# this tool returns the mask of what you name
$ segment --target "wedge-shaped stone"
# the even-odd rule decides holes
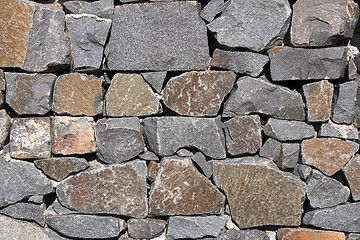
[[[5,109],[1,109],[0,112],[0,148],[4,147],[5,144],[9,136],[11,125],[12,121],[10,116],[7,113]]]
[[[352,197],[355,201],[359,201],[360,199],[360,180],[359,176],[360,172],[360,156],[358,155],[357,155],[351,159],[343,168],[343,172],[345,173],[346,179],[348,181],[350,188]]]
[[[200,14],[200,17],[208,22],[211,22],[216,16],[218,14],[225,8],[224,0],[211,0],[202,10]]]
[[[284,169],[295,168],[299,160],[300,146],[300,144],[298,143],[282,143],[281,146],[281,153],[280,157],[277,162],[277,164],[280,169]]]
[[[152,215],[180,215],[215,214],[219,214],[223,212],[225,197],[209,180],[198,171],[189,158],[183,158],[173,157],[163,159],[156,178],[151,187],[149,202],[149,213]]]
[[[140,218],[146,217],[148,212],[147,201],[146,176],[147,172],[145,161],[132,161],[132,162],[121,164],[115,164],[107,166],[97,166],[66,179],[57,188],[57,196],[60,203],[64,206],[72,210],[76,210],[83,213],[105,213],[130,216]]]
[[[336,124],[330,121],[322,124],[318,133],[319,138],[320,137],[331,137],[344,139],[357,140],[359,139],[359,134],[357,128],[352,125],[348,125]]]
[[[224,98],[231,90],[235,81],[236,76],[233,72],[210,71],[203,72],[188,72],[176,77],[171,78],[164,89],[163,93],[164,103],[167,107],[181,115],[192,116],[216,116],[218,113]]]
[[[245,228],[269,225],[278,225],[297,226],[301,224],[302,206],[305,196],[305,184],[298,178],[291,174],[283,172],[274,167],[272,162],[266,159],[257,157],[242,158],[213,162],[213,174],[216,185],[224,191],[227,197],[229,204],[232,218],[238,224],[240,228]]]
[[[167,73],[166,71],[162,71],[158,72],[147,72],[141,73],[141,74],[144,79],[152,88],[156,90],[156,92],[161,93],[163,86]]]
[[[174,154],[179,149],[183,147],[188,147],[190,146],[195,147],[211,158],[218,159],[224,159],[226,155],[224,143],[224,135],[221,126],[219,126],[220,122],[218,118],[201,118],[179,117],[152,117],[144,119],[143,124],[144,128],[144,132],[149,149],[161,156],[169,156]]]
[[[355,113],[356,102],[357,98],[357,93],[359,85],[360,84],[356,81],[349,81],[351,82],[346,82],[338,85],[337,90],[337,94],[334,96],[334,100],[332,110],[332,114],[331,118],[333,122],[341,124],[351,124],[355,117],[357,117]]]
[[[319,230],[307,228],[282,228],[277,231],[277,239],[280,240],[326,240],[324,239],[331,240],[345,240],[345,234],[341,232],[329,231]]]
[[[127,222],[128,233],[130,237],[137,239],[151,239],[157,237],[162,234],[166,226],[166,221],[159,219],[150,218],[142,219],[133,219],[135,218],[131,219]]]
[[[271,138],[268,138],[261,148],[259,152],[259,156],[263,157],[276,162],[277,161],[282,159],[282,146],[281,142]]]
[[[0,210],[0,214],[3,214],[17,219],[28,220],[33,221],[44,227],[45,223],[44,214],[45,208],[45,204],[36,204],[23,202],[19,202],[12,205],[10,205]]]
[[[62,4],[63,7],[65,11],[74,14],[92,14],[105,18],[112,18],[113,13],[114,9],[114,1],[112,0],[101,0],[99,1],[90,2],[82,1],[67,1]]]

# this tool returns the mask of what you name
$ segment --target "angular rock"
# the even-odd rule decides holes
[[[57,213],[63,215],[73,214],[77,214],[78,212],[79,211],[74,211],[67,208],[63,206],[56,200],[49,206],[50,207],[46,210],[52,210]]]
[[[313,126],[308,124],[307,123],[298,121],[280,120],[274,118],[270,118],[263,128],[264,133],[268,136],[276,139],[280,141],[299,141],[304,139],[309,138],[315,137],[315,130]]]
[[[221,45],[234,48],[246,48],[258,52],[282,44],[284,36],[289,28],[291,17],[291,9],[288,1],[281,0],[277,0],[270,2],[258,0],[248,0],[244,1],[230,1],[223,10],[221,16],[213,21],[208,25],[208,29],[212,32],[214,32],[217,40]]]
[[[61,181],[71,174],[71,173],[75,173],[85,169],[89,167],[88,163],[85,159],[72,157],[56,157],[56,158],[37,160],[34,161],[35,166],[39,168],[49,177],[57,181]]]
[[[334,99],[332,111],[332,116],[331,118],[333,122],[341,124],[351,124],[355,117],[354,114],[355,116],[354,110],[356,102],[356,98],[359,84],[355,81],[349,81],[351,82],[346,82],[338,85],[337,92],[337,93],[334,97]]]
[[[157,173],[158,170],[160,165],[158,162],[154,161],[150,161],[147,168],[147,179],[152,182],[155,181],[155,180]]]
[[[177,156],[182,157],[191,157],[195,154],[194,153],[188,150],[184,149],[181,149],[177,151],[176,154]]]
[[[126,116],[143,116],[155,114],[160,111],[160,104],[158,99],[148,84],[144,80],[140,74],[123,74],[118,73],[114,77],[108,90],[105,97],[106,101],[106,114],[113,117]]]
[[[337,47],[313,49],[308,49],[285,47],[280,47],[269,50],[271,76],[273,81],[296,80],[325,79],[338,79],[343,77],[344,75],[347,64],[347,47]]]
[[[166,226],[166,221],[159,219],[148,218],[144,219],[133,219],[135,218],[131,219],[127,222],[128,233],[130,237],[137,239],[151,239],[160,236],[164,230]]]
[[[345,240],[345,234],[341,232],[328,231],[312,229],[308,228],[282,228],[278,230],[277,235],[277,239],[280,240],[307,240],[311,239],[312,240],[322,240],[326,239],[333,240]]]
[[[50,227],[64,235],[69,237],[80,238],[93,239],[97,239],[110,238],[117,237],[124,228],[125,230],[125,221],[121,219],[113,217],[103,216],[81,215],[55,215],[46,217],[46,222]]]
[[[5,100],[4,98],[5,94],[5,86],[6,88],[5,76],[3,70],[0,69],[0,107],[3,107]]]
[[[319,138],[320,137],[331,137],[344,139],[357,140],[359,139],[359,134],[357,128],[352,125],[344,125],[336,124],[330,121],[322,124],[318,133]]]
[[[114,1],[112,0],[103,0],[99,1],[90,2],[82,1],[68,1],[63,3],[62,5],[66,13],[79,14],[93,14],[103,18],[112,18],[114,7]]]
[[[240,51],[236,52],[232,51],[226,51],[219,49],[215,49],[210,64],[211,66],[225,69],[233,71],[237,73],[250,75],[252,77],[258,77],[269,60],[269,56],[252,52],[246,52]]]
[[[51,157],[51,148],[50,125],[50,117],[40,117],[38,118],[21,118],[13,119],[13,123],[11,127],[10,134],[10,153],[11,157],[15,158],[24,159],[43,158],[47,158]]]
[[[314,167],[318,169],[326,175],[330,176],[334,174],[338,171],[350,160],[352,156],[359,149],[354,149],[350,142],[334,138],[313,138],[315,139],[304,140],[301,145],[301,149],[302,161],[303,163]]]
[[[345,173],[346,179],[349,184],[351,192],[352,197],[355,201],[359,201],[360,199],[360,181],[359,177],[360,171],[360,156],[358,155],[357,155],[351,159],[343,168],[343,172]]]
[[[232,217],[236,222],[240,228],[245,228],[269,225],[278,225],[297,226],[301,224],[302,206],[305,199],[305,184],[299,179],[293,175],[279,170],[271,164],[269,160],[257,157],[246,157],[242,158],[213,162],[213,174],[216,185],[224,191],[228,200]]]
[[[319,122],[326,121],[330,119],[331,109],[334,89],[333,84],[329,83],[326,79],[322,81],[316,82],[303,85],[303,89],[306,102],[307,114],[307,122]]]
[[[163,86],[167,73],[166,71],[163,71],[159,72],[149,72],[141,73],[141,74],[144,79],[152,88],[156,90],[156,92],[161,93]]]
[[[10,117],[7,113],[6,110],[2,109],[0,111],[0,148],[3,148],[9,136],[11,125],[11,121],[12,121]]]
[[[31,196],[28,200],[28,202],[33,203],[40,204],[44,202],[44,196],[39,195],[37,196]]]
[[[360,80],[360,75],[358,75],[358,77],[356,81],[359,83],[358,87],[356,96],[356,100],[354,108],[354,116],[355,114],[354,123],[355,127],[360,128],[360,82],[359,82]]]
[[[6,207],[2,209],[0,209],[0,213],[17,219],[28,220],[34,221],[40,225],[44,227],[45,223],[44,214],[45,208],[45,204],[37,204],[20,202],[15,204]]]
[[[149,214],[154,215],[182,215],[205,214],[221,214],[223,210],[225,199],[224,195],[204,176],[196,169],[189,158],[181,158],[174,157],[170,158],[165,158],[162,160],[160,168],[150,191],[149,206]]]
[[[149,70],[158,71],[173,71],[204,70],[208,67],[209,61],[209,51],[206,27],[204,22],[199,16],[199,10],[200,4],[192,1],[180,1],[178,2],[161,2],[141,4],[129,4],[116,7],[114,15],[111,35],[108,43],[105,49],[105,55],[107,59],[107,65],[110,70],[143,71]]]
[[[154,153],[150,151],[147,151],[143,153],[138,156],[140,159],[150,161],[159,161],[159,157]]]
[[[201,152],[196,152],[191,158],[194,163],[199,167],[202,172],[206,177],[206,178],[210,179],[210,178],[212,175],[212,167],[210,163],[210,162],[207,161],[205,157]]]
[[[76,210],[83,213],[105,213],[129,216],[140,218],[146,217],[147,211],[146,166],[145,161],[130,161],[132,162],[121,164],[114,164],[107,166],[97,166],[66,179],[57,188],[57,196],[60,203],[64,206],[72,210]]]
[[[218,118],[201,118],[179,117],[151,117],[143,120],[144,133],[149,149],[161,156],[169,156],[174,154],[179,148],[192,146],[196,148],[206,155],[214,159],[224,159],[226,156],[223,133]]]
[[[224,106],[223,115],[225,117],[230,117],[236,115],[240,115],[254,113],[262,114],[274,117],[274,118],[294,120],[305,120],[305,115],[302,98],[300,94],[287,88],[270,83],[266,78],[262,77],[257,79],[245,76],[247,77],[242,77],[237,80],[236,84]]]
[[[225,5],[224,0],[211,0],[202,10],[200,13],[200,17],[208,22],[211,22],[216,16],[218,14],[224,9]]]
[[[347,240],[360,240],[360,234],[355,233],[352,233],[348,234],[348,235],[346,239]]]
[[[99,158],[103,161],[107,163],[117,163],[129,160],[135,157],[144,151],[144,141],[142,136],[140,122],[138,118],[134,117],[129,117],[127,118],[123,118],[101,119],[97,121],[96,125],[96,129],[95,133],[97,142],[97,154]]]
[[[216,116],[218,113],[222,103],[225,97],[231,90],[235,81],[236,75],[231,72],[212,71],[198,72],[188,72],[176,77],[171,78],[165,87],[163,91],[164,104],[172,110],[181,115],[190,116]]]
[[[279,160],[277,162],[277,166],[278,164],[279,168],[284,169],[295,168],[296,165],[299,159],[300,148],[300,144],[296,143],[282,143],[281,146],[281,156]]]
[[[224,231],[218,236],[217,240],[263,240],[269,240],[271,239],[267,236],[266,232],[259,230],[256,229],[252,230],[240,230],[230,229],[225,231]]]
[[[59,114],[81,115],[92,116],[102,114],[103,110],[103,95],[102,80],[94,76],[80,74],[78,73],[70,73],[62,75],[56,80],[54,88],[53,99],[53,103],[52,107],[53,111]]]
[[[171,237],[174,239],[184,239],[182,238],[197,239],[202,238],[206,236],[210,236],[217,237],[225,226],[228,220],[228,216],[224,215],[218,216],[197,216],[199,217],[193,216],[189,217],[183,216],[174,216],[169,218],[168,228],[167,233],[167,237]]]
[[[93,117],[74,117],[60,116],[52,117],[51,125],[52,139],[52,152],[55,154],[69,155],[74,154],[84,154],[94,152],[96,151],[95,135],[94,131],[95,125]]]
[[[281,158],[282,148],[281,142],[271,138],[268,138],[261,148],[259,152],[259,156],[263,157],[276,162],[277,161]]]
[[[249,116],[236,116],[229,120],[225,122],[225,128],[226,144],[227,152],[233,156],[237,156],[247,154],[253,154],[257,152],[260,148],[262,144],[261,127],[261,118],[257,115],[251,115]]]
[[[296,166],[294,168],[293,174],[300,177],[301,179],[305,180],[309,177],[312,172],[312,168],[309,166],[302,164],[296,164]]]
[[[358,5],[352,0],[323,0],[315,2],[310,0],[299,0],[293,6],[293,12],[291,30],[291,43],[295,46],[299,47],[332,46],[344,40],[352,38],[357,21],[359,17],[359,12]]]

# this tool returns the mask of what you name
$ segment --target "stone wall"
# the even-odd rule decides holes
[[[360,239],[360,166],[359,143],[360,113],[360,79],[357,72],[359,62],[360,30],[356,27],[359,16],[358,4],[350,0],[270,0],[152,1],[148,2],[133,0],[60,1],[1,0],[0,9],[0,155],[0,239],[178,239],[303,240],[314,239],[351,240]]]

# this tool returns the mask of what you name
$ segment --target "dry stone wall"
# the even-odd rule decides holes
[[[359,139],[360,117],[360,46],[359,5],[352,0],[228,0],[180,1],[96,0],[92,1],[40,0],[0,0],[0,239],[52,240],[77,239],[158,239],[285,240],[360,240],[360,168]]]

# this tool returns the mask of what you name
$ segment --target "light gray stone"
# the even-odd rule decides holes
[[[0,148],[3,148],[8,139],[10,131],[11,125],[11,117],[7,114],[6,110],[2,109],[0,111]]]
[[[359,134],[357,128],[352,125],[346,125],[336,124],[330,121],[322,124],[319,131],[318,136],[321,137],[332,137],[344,139],[357,140],[359,139]]]
[[[156,92],[161,93],[163,86],[167,73],[166,71],[163,71],[159,72],[149,72],[141,73],[141,74],[144,79],[152,88],[156,90]]]
[[[211,163],[207,161],[205,157],[201,152],[196,152],[191,158],[193,162],[197,165],[205,176],[206,176],[209,180],[212,175],[212,168]]]
[[[177,155],[180,157],[191,157],[195,154],[194,153],[188,150],[184,149],[181,149],[177,151],[176,154]]]
[[[63,3],[62,5],[66,13],[78,14],[82,14],[84,13],[89,14],[93,14],[103,18],[112,18],[113,13],[114,9],[114,0],[100,0],[98,1],[91,2],[81,1],[68,1]]]
[[[345,174],[346,179],[349,184],[351,192],[352,197],[355,201],[359,201],[360,199],[360,180],[359,176],[360,172],[360,157],[359,155],[355,155],[342,169]]]
[[[293,174],[300,177],[301,179],[306,180],[310,175],[312,171],[312,168],[311,167],[304,164],[296,164],[295,168],[294,169]]]
[[[40,204],[44,202],[44,197],[40,195],[36,196],[31,196],[28,200],[28,202],[33,203]]]
[[[154,153],[150,151],[147,151],[143,153],[138,156],[141,159],[149,161],[159,161],[159,157]]]
[[[271,138],[270,138],[266,140],[266,141],[260,149],[259,154],[259,156],[263,157],[276,162],[277,161],[281,158],[281,142]]]
[[[285,169],[294,168],[299,160],[300,146],[300,144],[298,143],[282,143],[281,146],[281,156],[279,160],[278,159],[277,164],[281,169]]]
[[[351,233],[347,236],[346,240],[360,240],[360,234],[355,233]]]
[[[358,83],[357,93],[356,96],[356,100],[354,108],[355,117],[354,121],[354,125],[358,128],[360,128],[360,75],[358,75],[356,80]]]
[[[4,106],[5,98],[4,99],[5,95],[5,90],[6,84],[5,77],[4,73],[2,69],[0,69],[0,107],[2,108]]]
[[[266,232],[259,230],[256,229],[252,230],[240,230],[231,229],[224,231],[218,236],[217,240],[269,240],[271,239],[267,236]]]
[[[200,13],[200,17],[208,22],[211,22],[216,16],[218,14],[224,9],[225,5],[224,0],[212,0],[207,3],[207,4],[202,10]]]
[[[40,225],[44,227],[45,223],[44,214],[45,208],[45,204],[37,204],[20,202],[12,205],[10,205],[2,209],[0,209],[0,213],[17,219],[28,220],[34,221]]]
[[[143,219],[137,219],[131,218],[127,223],[128,233],[130,237],[138,239],[149,239],[154,238],[160,236],[163,232],[166,226],[166,222],[165,220],[149,218]]]
[[[359,84],[355,81],[349,81],[351,82],[346,82],[338,85],[337,88],[337,94],[335,94],[333,104],[332,112],[332,116],[331,118],[333,122],[341,124],[341,123],[346,124],[351,124],[354,118],[354,111],[356,100],[358,85]]]

